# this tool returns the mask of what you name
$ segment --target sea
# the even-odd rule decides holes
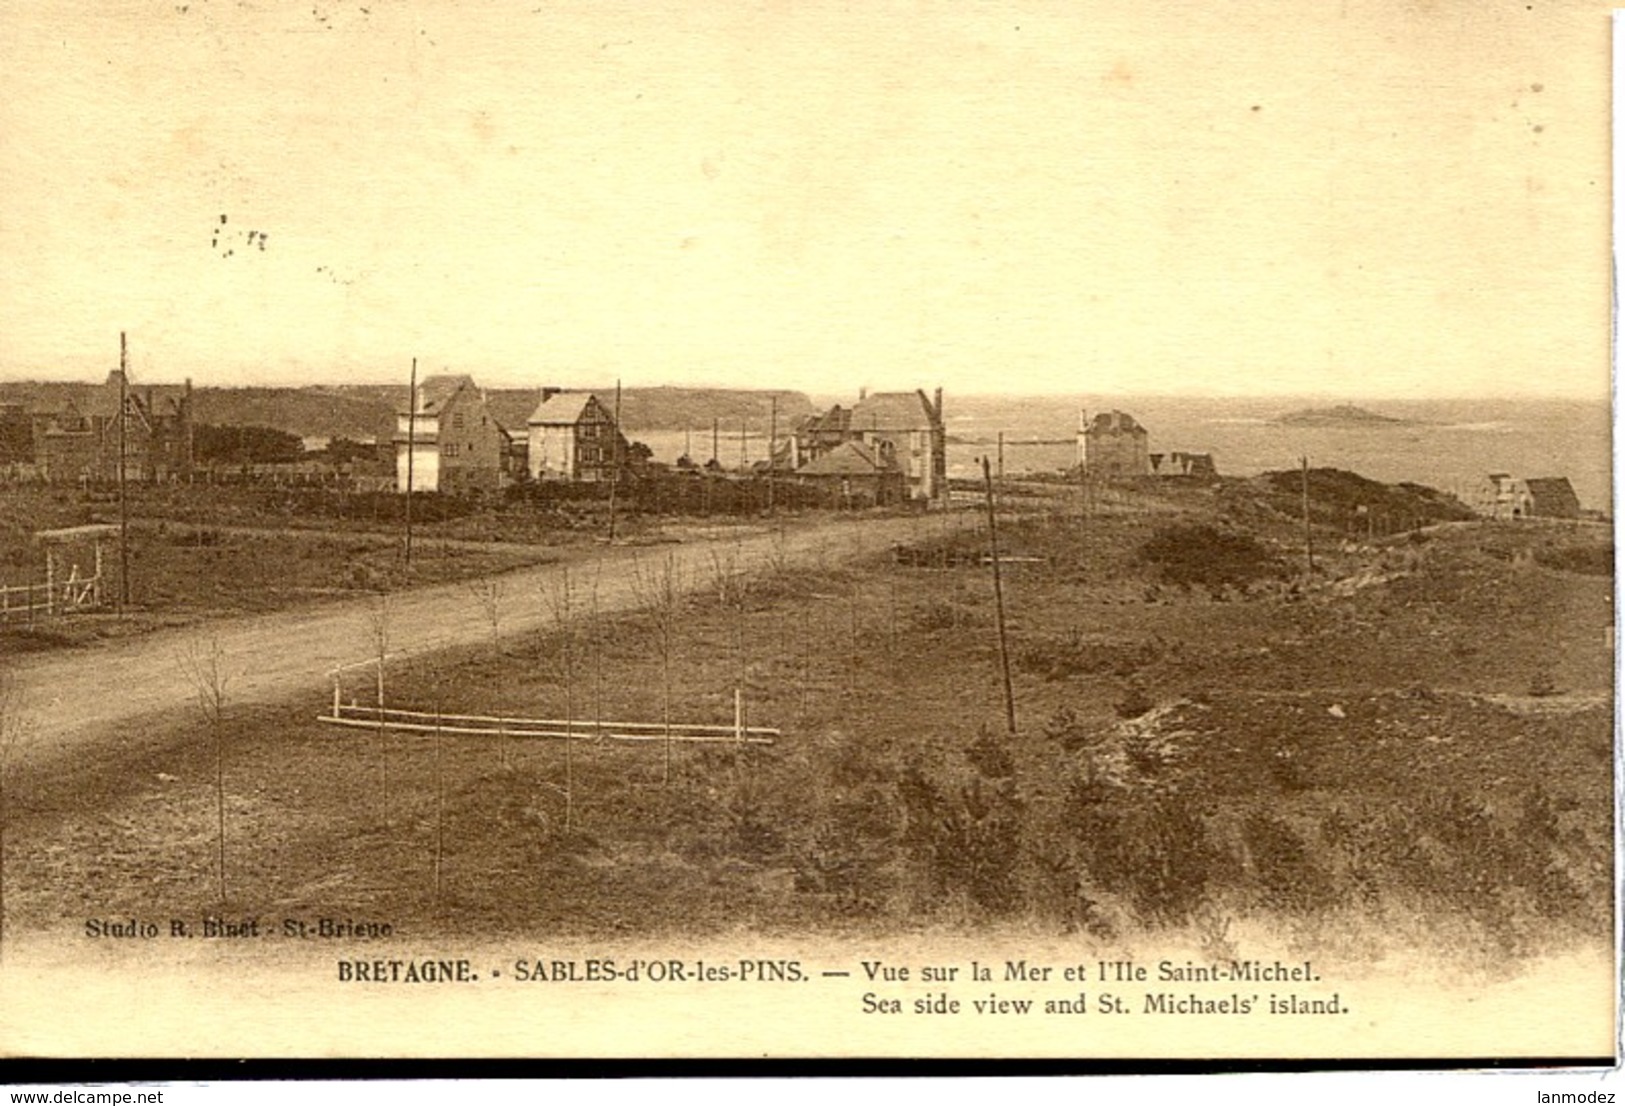
[[[1082,414],[1120,409],[1147,428],[1151,452],[1209,452],[1222,475],[1244,476],[1297,467],[1305,457],[1312,467],[1336,467],[1384,482],[1417,482],[1465,497],[1492,471],[1523,477],[1568,477],[1584,508],[1612,512],[1612,416],[1608,401],[1491,398],[1418,400],[1268,397],[1114,396],[1085,400],[1061,396],[950,395],[944,403],[950,477],[976,477],[983,455],[996,461],[1002,433],[1004,473],[1011,476],[1064,471],[1077,463],[1076,434]],[[647,431],[628,425],[628,435],[652,447],[656,460],[674,461],[685,452],[701,465],[714,455],[711,431]],[[714,443],[718,462],[730,469],[766,458],[767,426],[724,427]],[[1399,422],[1359,425],[1293,425],[1278,421],[1284,414],[1350,404]]]

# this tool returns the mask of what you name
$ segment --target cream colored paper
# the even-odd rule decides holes
[[[1605,397],[1609,386],[1609,11],[1591,3],[1267,2],[1200,6],[1122,2],[950,4],[458,3],[12,3],[0,15],[0,379],[101,379],[120,329],[132,333],[136,375],[211,385],[398,382],[411,357],[469,372],[489,386],[536,387],[552,376],[803,389],[821,395],[939,383],[954,392]],[[356,1056],[1596,1057],[1614,1052],[1617,968],[1607,947],[1486,968],[1396,947],[1383,957],[1314,954],[1315,996],[1338,992],[1350,1013],[1325,1020],[1203,1014],[1111,1018],[1098,1008],[1103,989],[1142,1003],[1152,984],[1108,977],[1102,962],[1180,963],[1202,954],[1189,934],[1100,941],[1045,932],[925,932],[900,938],[738,933],[680,945],[531,938],[386,940],[356,956],[467,962],[468,984],[367,986],[343,981],[333,950],[86,941],[79,933],[95,904],[64,904],[62,933],[9,945],[0,968],[0,1053],[29,1055]],[[681,961],[685,981],[518,983],[517,961]],[[974,999],[1066,1000],[1090,992],[1088,1015],[977,1014]],[[804,981],[694,983],[692,975],[762,961],[797,962]],[[1305,961],[1287,937],[1240,928],[1231,938],[1264,963]],[[927,967],[954,967],[958,1015],[910,1012],[943,988],[920,978]],[[909,969],[909,979],[866,980],[865,960]],[[864,1013],[864,994],[900,1000],[904,1014]],[[973,962],[992,968],[990,981],[966,984]]]

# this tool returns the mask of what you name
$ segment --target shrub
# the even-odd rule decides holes
[[[966,758],[982,777],[991,780],[999,780],[1011,778],[1015,772],[1014,760],[1009,751],[1007,742],[994,736],[985,723],[980,726],[977,739],[966,750]]]
[[[1579,574],[1609,577],[1614,574],[1615,554],[1613,544],[1594,544],[1569,546],[1553,549],[1543,548],[1536,551],[1534,555],[1536,561],[1546,567]]]
[[[1205,524],[1180,524],[1161,528],[1141,547],[1139,555],[1143,562],[1156,568],[1167,582],[1186,588],[1201,586],[1216,594],[1228,587],[1244,588],[1257,580],[1281,576],[1285,570],[1278,557],[1251,535],[1221,529]]]
[[[1119,718],[1127,720],[1141,717],[1151,710],[1155,705],[1141,685],[1131,683],[1126,689],[1123,696],[1114,703],[1114,710]]]
[[[1044,729],[1045,737],[1061,746],[1065,752],[1074,753],[1088,746],[1099,742],[1100,737],[1079,719],[1075,711],[1068,707],[1062,706],[1046,723]]]
[[[1209,897],[1209,889],[1222,881],[1230,864],[1203,817],[1187,800],[1167,795],[1136,794],[1130,789],[1117,789],[1118,795],[1080,778],[1075,781],[1069,798],[1067,819],[1081,863],[1094,886],[1125,899],[1144,920],[1171,925],[1186,921]]]
[[[1024,672],[1051,680],[1056,680],[1109,673],[1127,677],[1154,663],[1162,653],[1160,643],[1145,642],[1135,645],[1119,641],[1086,640],[1075,630],[1064,637],[1031,642],[1016,656],[1016,665]]]
[[[1314,860],[1305,841],[1283,819],[1255,810],[1243,822],[1242,835],[1251,865],[1254,892],[1266,906],[1291,912],[1304,912],[1318,905],[1326,906],[1332,883],[1329,877]]]

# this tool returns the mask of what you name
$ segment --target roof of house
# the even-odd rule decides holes
[[[845,434],[850,427],[852,411],[837,404],[826,412],[809,414],[798,420],[795,426],[796,432],[811,433],[828,433]]]
[[[931,430],[938,425],[933,405],[921,389],[913,392],[875,393],[862,398],[851,410],[849,424],[851,428],[859,431],[876,430]]]
[[[561,391],[550,395],[537,405],[528,420],[528,425],[572,425],[581,421],[589,406],[596,398],[593,392],[565,392]]]
[[[1567,477],[1547,477],[1545,478],[1529,478],[1524,480],[1533,504],[1538,509],[1573,511],[1578,509],[1578,499]]]
[[[125,386],[136,411],[149,415],[178,413],[187,392],[184,385],[151,385],[130,381]],[[91,393],[81,409],[75,408],[83,417],[117,420],[119,408],[120,370],[111,370],[104,384]],[[147,410],[149,397],[157,410]],[[65,416],[72,417],[73,412],[64,411]]]
[[[428,376],[418,384],[416,414],[425,415],[437,414],[444,410],[463,388],[475,389],[473,378],[465,373]],[[412,413],[401,410],[400,414]]]
[[[1148,434],[1147,430],[1130,415],[1121,411],[1100,412],[1091,420],[1088,433],[1119,433]]]
[[[887,468],[877,458],[875,452],[867,445],[853,440],[841,443],[798,469],[798,475],[821,476],[873,476]]]

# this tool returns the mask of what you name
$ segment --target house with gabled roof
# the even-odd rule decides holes
[[[858,464],[852,451],[843,448],[854,443],[864,447],[857,455],[870,457],[878,468],[900,474],[903,498],[922,503],[945,501],[948,491],[946,471],[946,437],[943,419],[942,390],[938,388],[933,401],[923,391],[884,393],[861,392],[858,402],[848,410],[837,405],[824,414],[812,416],[796,425],[790,445],[791,464],[798,475],[808,471],[808,467],[837,449],[842,449],[851,465]]]
[[[1129,414],[1115,409],[1108,412],[1099,412],[1091,419],[1085,419],[1079,433],[1079,460],[1085,473],[1108,479],[1122,477],[1151,475],[1152,469],[1149,451],[1149,431]]]
[[[607,406],[591,392],[555,390],[543,389],[543,398],[529,418],[527,470],[533,481],[598,482],[612,480],[618,465],[625,465],[629,447]]]
[[[905,476],[893,458],[883,457],[879,449],[854,439],[836,445],[796,470],[795,479],[801,483],[824,488],[831,502],[844,507],[897,504],[906,498]]]
[[[464,495],[498,491],[511,481],[513,452],[510,433],[492,416],[484,393],[467,374],[446,374],[427,377],[419,383],[408,407],[397,411],[395,436],[397,490],[404,492],[410,484],[412,490]]]
[[[1553,518],[1578,518],[1581,514],[1581,506],[1569,480],[1565,477],[1518,478],[1509,473],[1498,472],[1487,475],[1473,494],[1473,507],[1480,515],[1494,519]]]
[[[159,481],[191,471],[193,460],[192,389],[190,380],[182,385],[135,385],[121,369],[111,370],[105,382],[79,403],[67,400],[60,409],[34,421],[36,433],[34,445],[36,466],[46,479],[54,481],[101,480],[118,480],[121,453],[126,480]]]

